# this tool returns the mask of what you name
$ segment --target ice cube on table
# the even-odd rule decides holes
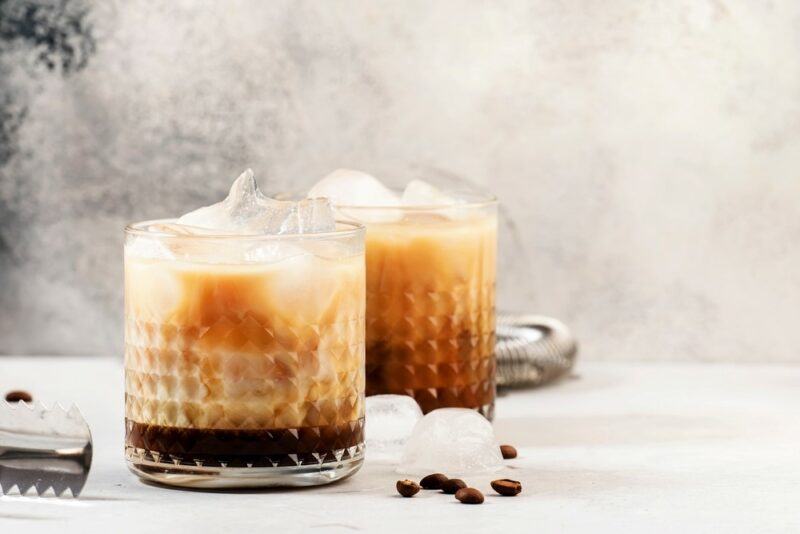
[[[397,463],[400,459],[403,448],[415,425],[423,416],[421,409],[415,400],[408,396],[387,394],[366,397],[366,418],[365,422],[366,442],[366,458],[368,462],[391,463]]]
[[[413,180],[408,183],[403,192],[401,199],[403,205],[410,206],[447,206],[459,203],[457,199],[446,194],[433,185],[421,180]]]
[[[221,202],[192,211],[180,217],[176,223],[189,229],[210,229],[226,234],[284,234],[329,232],[335,230],[335,223],[331,203],[325,199],[305,200],[298,202],[280,201],[266,197],[258,188],[252,169],[247,169],[234,182],[226,199]]]
[[[404,448],[397,473],[419,475],[440,472],[447,473],[448,476],[490,473],[502,469],[503,463],[501,452],[495,439],[492,424],[476,411],[464,408],[442,408],[430,412],[416,424]]]

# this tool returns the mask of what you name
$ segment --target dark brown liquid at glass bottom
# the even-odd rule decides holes
[[[160,461],[194,466],[198,461],[207,466],[216,466],[223,463],[228,467],[264,467],[291,466],[336,462],[352,458],[349,449],[364,442],[364,418],[346,424],[286,429],[237,430],[180,428],[146,424],[126,420],[126,445],[167,456]]]

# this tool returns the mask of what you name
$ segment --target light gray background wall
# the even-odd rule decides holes
[[[265,190],[307,185],[334,167],[348,166],[390,176],[464,176],[494,189],[517,227],[522,250],[504,250],[503,306],[559,316],[578,332],[587,359],[800,360],[800,216],[800,4],[794,0],[559,1],[467,2],[458,1],[178,2],[82,2],[92,40],[85,67],[64,73],[41,66],[36,47],[12,41],[1,57],[0,81],[7,109],[7,157],[0,170],[0,353],[115,353],[121,343],[121,228],[126,221],[172,215],[219,198],[242,168],[253,167]]]

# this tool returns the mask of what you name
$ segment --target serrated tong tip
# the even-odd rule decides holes
[[[2,401],[0,405],[0,488],[3,494],[9,494],[16,488],[21,495],[29,495],[32,489],[40,496],[51,492],[59,497],[68,490],[76,498],[86,483],[92,460],[92,441],[90,429],[77,406],[73,404],[67,410],[58,402],[49,407],[42,402],[28,403],[24,402],[10,403]]]

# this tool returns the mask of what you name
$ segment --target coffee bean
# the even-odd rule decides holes
[[[513,446],[505,444],[507,445],[501,445],[500,448],[503,459],[512,459],[517,457],[517,450]]]
[[[404,497],[411,497],[420,491],[420,486],[414,482],[408,479],[404,480],[397,481],[396,486],[398,493]]]
[[[466,483],[460,479],[448,479],[442,484],[441,489],[443,493],[448,494],[455,494],[459,490],[467,487]]]
[[[482,493],[478,490],[474,488],[462,488],[457,491],[455,495],[456,499],[465,504],[480,504],[484,502],[484,497]]]
[[[5,397],[5,400],[10,403],[19,402],[32,402],[33,398],[32,398],[31,394],[26,391],[20,390],[15,390],[7,393]]]
[[[430,489],[434,490],[441,489],[444,483],[448,480],[447,476],[441,473],[435,473],[425,476],[420,482],[420,486],[424,489]]]
[[[509,479],[499,479],[491,482],[491,485],[494,490],[501,495],[506,496],[514,496],[518,494],[523,490],[520,482]]]

